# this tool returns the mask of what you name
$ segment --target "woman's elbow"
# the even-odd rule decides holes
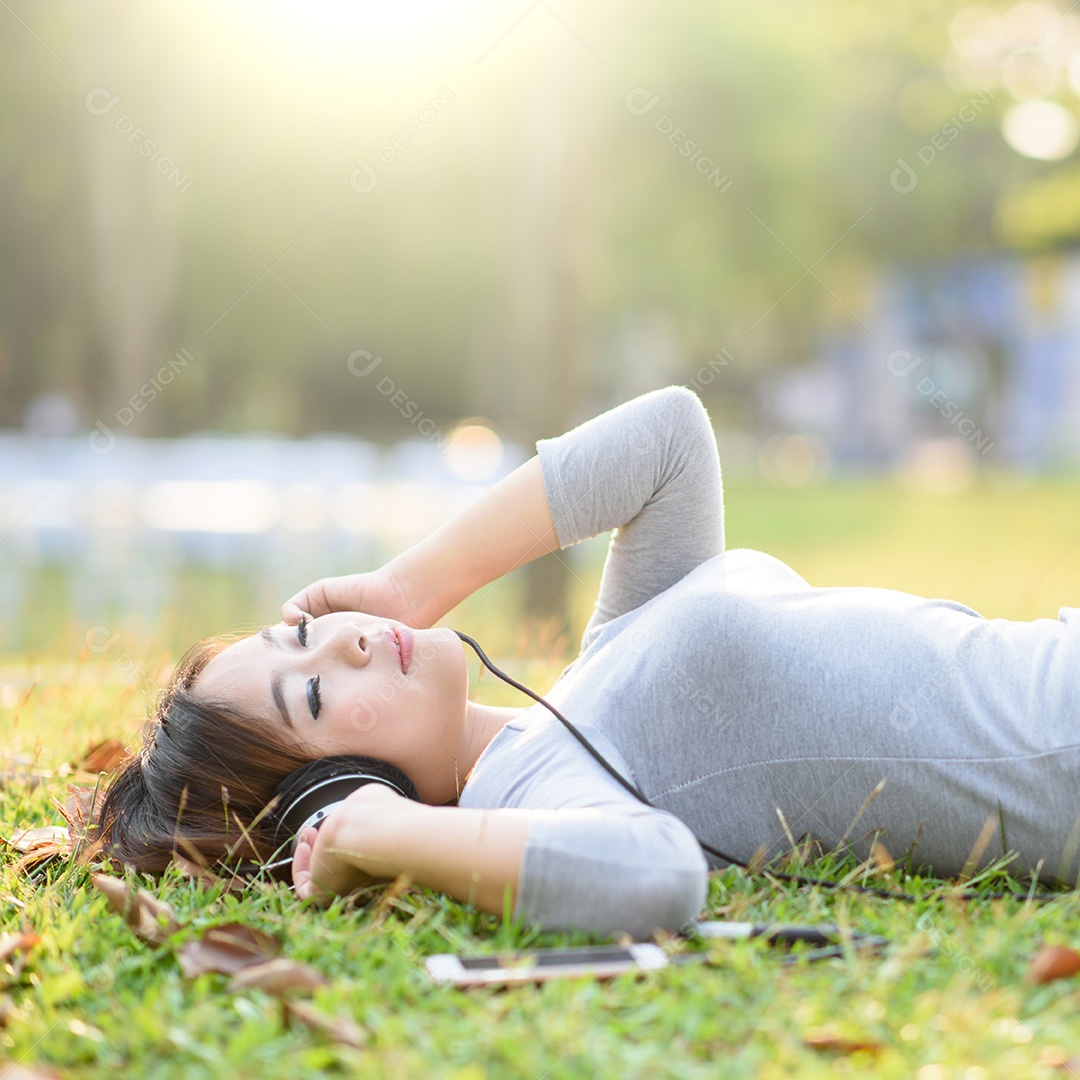
[[[695,919],[704,907],[708,893],[708,870],[703,858],[700,864],[672,871],[660,879],[655,879],[645,884],[634,905],[635,915],[635,927],[626,929],[641,939],[653,936],[657,931],[679,931]]]

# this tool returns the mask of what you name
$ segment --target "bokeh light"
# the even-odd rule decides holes
[[[1074,114],[1063,106],[1055,102],[1047,100],[1032,100],[1011,106],[1005,114],[1002,123],[1003,135],[1009,146],[1026,157],[1049,161],[1058,160],[1068,156],[1075,149],[1080,138],[1080,127]]]
[[[486,480],[498,472],[503,462],[504,450],[502,441],[496,432],[480,418],[471,418],[458,426],[450,433],[444,453],[447,466],[456,477],[468,480]]]
[[[816,485],[824,481],[830,473],[831,458],[828,448],[821,438],[809,434],[789,433],[774,435],[765,440],[759,451],[758,466],[762,477],[771,484],[783,487],[803,487]]]

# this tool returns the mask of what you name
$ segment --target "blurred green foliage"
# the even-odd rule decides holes
[[[0,426],[17,426],[34,395],[57,389],[72,396],[86,425],[113,414],[182,347],[196,360],[131,426],[139,434],[169,434],[199,428],[354,431],[401,427],[374,383],[348,375],[344,359],[358,348],[385,357],[384,373],[437,419],[485,413],[506,424],[548,431],[587,394],[610,397],[621,363],[612,343],[627,318],[662,311],[676,331],[679,357],[655,378],[681,382],[722,347],[733,349],[744,373],[808,357],[822,332],[860,311],[871,269],[1018,244],[1062,244],[1078,232],[1075,213],[1033,221],[1025,192],[1067,191],[1068,167],[1023,159],[1007,147],[997,127],[1010,96],[1001,88],[920,175],[917,190],[901,195],[889,183],[899,158],[911,159],[978,92],[950,75],[949,21],[967,6],[954,0],[776,0],[767,4],[585,4],[563,14],[539,4],[521,13],[481,0],[455,6],[245,2],[151,5],[15,0],[0,13]],[[723,192],[691,163],[693,152],[704,153],[731,182]],[[660,99],[646,115],[630,111],[627,96],[640,88]],[[362,160],[378,174],[370,192],[351,182]],[[168,158],[178,176],[155,171]]]

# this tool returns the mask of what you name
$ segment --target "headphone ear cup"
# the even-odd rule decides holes
[[[274,829],[274,842],[277,849],[299,834],[304,825],[310,822],[317,827],[325,817],[328,808],[342,801],[355,790],[369,783],[383,783],[407,798],[420,802],[419,794],[411,779],[398,767],[382,760],[361,755],[337,755],[310,761],[285,777],[275,790],[267,819]]]

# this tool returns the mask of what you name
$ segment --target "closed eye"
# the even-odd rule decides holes
[[[307,699],[313,719],[317,719],[321,708],[320,677],[317,676],[307,681]],[[302,616],[299,620],[297,626],[297,635],[301,645],[306,647],[309,643],[308,626],[308,618]]]

